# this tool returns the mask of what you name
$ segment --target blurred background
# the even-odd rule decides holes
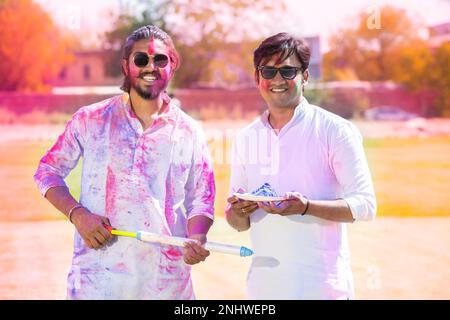
[[[64,299],[67,268],[70,264],[73,229],[63,216],[40,196],[32,178],[40,158],[63,130],[66,122],[78,108],[120,94],[121,75],[120,64],[122,43],[131,32],[142,25],[155,24],[172,35],[183,62],[168,90],[179,101],[181,108],[201,122],[206,132],[214,163],[217,189],[216,208],[217,219],[210,233],[210,239],[224,242],[249,244],[249,233],[237,233],[225,224],[223,216],[229,185],[229,148],[234,135],[266,108],[253,80],[253,52],[263,38],[284,31],[305,38],[313,51],[309,68],[312,79],[304,91],[309,101],[354,122],[361,131],[378,198],[378,218],[373,222],[349,225],[357,299],[450,299],[450,216],[447,203],[450,183],[450,0],[417,1],[363,1],[227,0],[175,0],[171,1],[109,0],[0,0],[0,194],[0,299]],[[199,299],[243,299],[245,295],[245,277],[250,261],[213,253],[207,261],[193,268],[194,284]],[[74,196],[79,197],[80,164],[66,179]]]

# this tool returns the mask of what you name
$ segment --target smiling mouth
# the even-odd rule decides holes
[[[275,93],[283,93],[287,91],[287,89],[285,88],[272,88],[271,87],[270,92]]]
[[[143,80],[147,83],[151,84],[152,83],[158,79],[155,75],[151,74],[143,74],[145,75],[141,75],[137,78],[139,78]]]
[[[143,80],[148,83],[153,83],[156,79],[156,77],[150,76],[146,76],[142,77],[139,77]]]

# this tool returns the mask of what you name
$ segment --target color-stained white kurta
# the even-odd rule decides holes
[[[236,192],[238,188],[245,188],[249,193],[267,182],[274,188],[278,195],[293,191],[300,192],[311,200],[327,200],[344,199],[349,206],[355,220],[372,220],[376,212],[376,203],[373,186],[362,143],[361,135],[355,126],[346,120],[309,103],[304,98],[296,109],[293,118],[276,134],[268,122],[268,112],[264,113],[261,117],[240,132],[235,139],[232,155],[231,189]],[[295,215],[283,216],[267,213],[260,208],[250,216],[252,247],[255,251],[247,280],[248,299],[350,299],[354,297],[353,281],[350,265],[350,254],[348,246],[346,224],[326,220],[309,215]]]
[[[41,160],[35,176],[35,180],[42,195],[54,186],[66,186],[63,180],[76,165],[80,157],[83,157],[80,203],[94,213],[108,217],[114,228],[131,231],[143,231],[185,237],[187,220],[197,215],[203,215],[213,219],[215,188],[211,162],[203,132],[199,124],[183,112],[165,96],[163,111],[145,132],[130,106],[128,93],[82,108],[76,112],[55,144]],[[125,237],[116,237],[113,242],[98,250],[87,248],[79,233],[75,231],[73,262],[68,278],[68,299],[194,299],[189,267],[183,262],[182,248],[172,246],[148,243]]]

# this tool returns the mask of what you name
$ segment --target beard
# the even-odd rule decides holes
[[[132,83],[132,87],[138,95],[142,98],[146,100],[151,100],[155,99],[159,96],[160,92],[160,91],[153,87],[148,90],[144,90],[139,86],[134,83]]]
[[[151,74],[156,77],[156,81],[153,85],[149,86],[144,85],[140,85],[138,79],[143,79],[144,76],[151,73],[142,73],[135,79],[130,78],[130,88],[134,90],[140,97],[146,100],[152,100],[157,99],[162,92],[164,92],[167,86],[167,82],[162,80],[160,75],[156,73]]]

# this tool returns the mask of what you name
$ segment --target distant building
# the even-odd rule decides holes
[[[446,22],[441,24],[433,25],[428,27],[429,35],[429,42],[432,48],[433,47],[437,47],[446,42],[450,42],[450,22]]]
[[[246,70],[243,66],[233,63],[233,61],[242,60],[242,50],[240,50],[240,43],[229,43],[226,51],[219,52],[213,55],[211,65],[214,70],[212,80],[206,82],[202,81],[193,86],[195,88],[223,88],[234,89],[253,88],[255,85],[253,74],[254,69],[250,70]],[[309,63],[310,80],[315,81],[320,80],[322,76],[322,56],[320,48],[320,36],[313,36],[311,37],[303,37],[310,47],[311,51],[310,64]],[[253,51],[249,51],[247,54],[251,57],[253,57]]]
[[[60,71],[56,78],[52,81],[52,85],[59,87],[74,86],[78,86],[82,87],[87,86],[96,86],[119,85],[122,78],[114,78],[106,76],[105,55],[107,54],[103,51],[79,51],[73,53],[75,57],[74,61],[64,66]]]
[[[54,87],[78,87],[111,86],[120,86],[123,77],[110,77],[106,75],[106,66],[105,62],[106,52],[98,50],[91,50],[89,51],[78,51],[73,53],[75,57],[74,61],[64,66],[56,77],[51,83]],[[226,52],[220,52],[212,58],[214,63],[213,80],[207,83],[201,82],[196,85],[196,87],[236,88],[247,88],[254,87],[255,85],[252,71],[247,70],[231,61],[237,61],[242,59],[242,54],[239,49],[240,43],[232,43]],[[320,48],[320,36],[314,36],[312,37],[304,37],[311,49],[311,55],[309,68],[311,80],[320,80],[322,75],[322,56]],[[253,52],[249,50],[248,55],[252,56]]]
[[[309,69],[311,80],[320,80],[322,77],[322,56],[320,46],[320,37],[318,36],[314,36],[312,37],[304,37],[305,40],[308,44],[311,50],[311,55],[310,60]]]

